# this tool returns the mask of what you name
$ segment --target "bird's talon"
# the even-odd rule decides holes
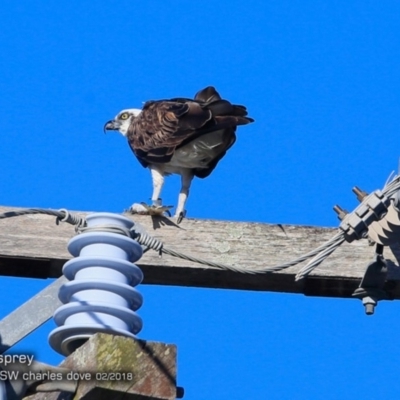
[[[181,211],[178,216],[177,220],[177,224],[180,224],[185,217],[186,215],[186,210],[182,211]]]

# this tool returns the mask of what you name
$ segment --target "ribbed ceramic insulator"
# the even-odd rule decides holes
[[[132,239],[121,234],[98,231],[100,227],[115,226],[130,229],[133,225],[132,221],[122,216],[109,213],[97,213],[87,216],[88,231],[78,235],[71,239],[68,245],[69,252],[75,257],[66,263],[63,268],[63,274],[71,281],[60,287],[59,298],[64,305],[57,309],[54,315],[54,320],[58,327],[49,334],[49,342],[52,348],[63,355],[69,355],[95,333],[101,332],[131,337],[135,337],[142,327],[142,321],[135,311],[141,307],[143,299],[140,293],[133,287],[139,284],[143,278],[142,272],[133,262],[139,260],[142,255],[142,247]],[[97,227],[96,232],[90,232],[91,227]]]
[[[398,209],[392,203],[388,208],[388,212],[381,220],[374,222],[369,226],[368,231],[368,236],[376,243],[381,244],[386,246],[391,244],[400,242],[400,214]]]

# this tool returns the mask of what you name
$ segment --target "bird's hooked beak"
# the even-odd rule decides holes
[[[107,130],[119,130],[121,123],[115,120],[111,120],[107,122],[106,123],[103,128],[104,133],[106,133]]]

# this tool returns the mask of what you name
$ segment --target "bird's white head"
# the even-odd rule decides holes
[[[104,126],[104,131],[109,130],[118,130],[123,136],[127,136],[129,127],[131,123],[133,118],[137,117],[141,113],[141,109],[124,109],[118,113],[114,119],[107,122]]]

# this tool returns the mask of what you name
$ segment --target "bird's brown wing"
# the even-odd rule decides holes
[[[138,117],[134,119],[129,128],[128,133],[128,138],[129,144],[141,163],[146,166],[150,163],[165,163],[169,161],[173,155],[175,148],[184,142],[203,128],[212,117],[211,111],[206,108],[202,108],[198,103],[191,101],[178,101],[174,99],[171,101],[157,101],[147,102]]]
[[[247,112],[245,107],[232,104],[226,100],[222,100],[216,90],[210,86],[197,93],[194,99],[177,98],[166,100],[145,102],[142,112],[132,122],[128,131],[128,139],[130,146],[141,163],[145,167],[150,163],[166,163],[170,161],[176,149],[207,133],[225,129],[227,134],[231,134],[232,138],[227,140],[227,145],[225,151],[232,145],[235,139],[234,135],[237,125],[243,125],[253,121],[251,118],[246,117]],[[211,171],[226,152],[224,151],[213,164]]]

